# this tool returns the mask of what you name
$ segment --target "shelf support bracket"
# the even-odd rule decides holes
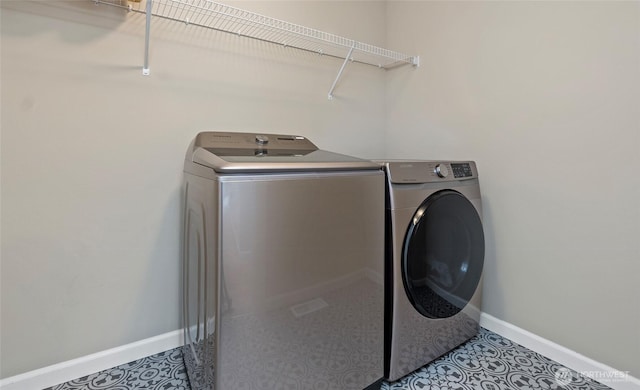
[[[149,62],[149,50],[150,32],[150,28],[152,12],[152,6],[153,0],[147,0],[146,5],[146,17],[145,38],[144,59],[144,63],[142,73],[144,75],[150,75]]]
[[[355,43],[350,49],[340,69],[339,70],[335,80],[334,81],[329,91],[328,95],[328,99],[331,100],[333,99],[333,92],[348,62],[351,58],[353,51],[355,47]]]

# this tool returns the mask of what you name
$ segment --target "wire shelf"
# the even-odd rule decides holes
[[[263,41],[343,59],[345,61],[338,75],[337,81],[348,60],[384,68],[390,68],[405,64],[419,66],[419,57],[408,55],[300,25],[273,18],[209,0],[146,0],[138,1],[116,0],[94,0],[94,2],[122,7],[132,11],[147,13],[147,42],[149,19],[151,15],[192,25],[230,33]],[[145,66],[148,72],[147,58],[145,53]],[[335,82],[329,94],[331,98]]]

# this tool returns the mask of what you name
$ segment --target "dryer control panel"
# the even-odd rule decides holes
[[[475,162],[471,161],[392,161],[382,163],[386,168],[389,178],[392,183],[426,183],[448,181],[456,181],[474,179],[478,178]]]
[[[471,164],[467,162],[465,163],[452,163],[450,164],[453,171],[454,177],[457,178],[474,177],[473,172],[471,168]]]

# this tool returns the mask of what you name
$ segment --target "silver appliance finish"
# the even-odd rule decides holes
[[[318,149],[311,141],[302,136],[275,134],[259,134],[224,132],[203,132],[198,134],[190,146],[186,157],[188,161],[209,167],[220,173],[257,172],[292,172],[326,170],[371,170],[380,169],[377,165],[367,160]]]
[[[190,147],[185,160],[184,267],[184,358],[192,389],[240,390],[245,389],[362,389],[380,381],[383,375],[384,303],[383,277],[384,221],[384,175],[378,164],[327,152],[317,153],[317,160],[310,159],[309,155],[319,150],[302,136],[208,132],[199,134]]]
[[[391,381],[397,380],[448,352],[475,335],[479,329],[482,269],[484,260],[484,236],[481,223],[481,196],[475,162],[427,161],[393,161],[382,163],[387,177],[386,258],[385,378]],[[425,298],[416,295],[416,290],[428,289],[433,297]],[[454,198],[453,206],[442,206],[445,198]],[[420,278],[410,279],[407,272],[422,274]],[[434,307],[425,309],[427,304]],[[421,225],[427,226],[420,230]]]

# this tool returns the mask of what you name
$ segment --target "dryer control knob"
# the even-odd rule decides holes
[[[448,176],[449,172],[448,168],[445,166],[447,165],[437,164],[434,170],[438,177],[442,178],[446,178]]]
[[[269,137],[265,135],[256,135],[255,140],[256,143],[262,145],[264,145],[268,143],[269,141]]]

